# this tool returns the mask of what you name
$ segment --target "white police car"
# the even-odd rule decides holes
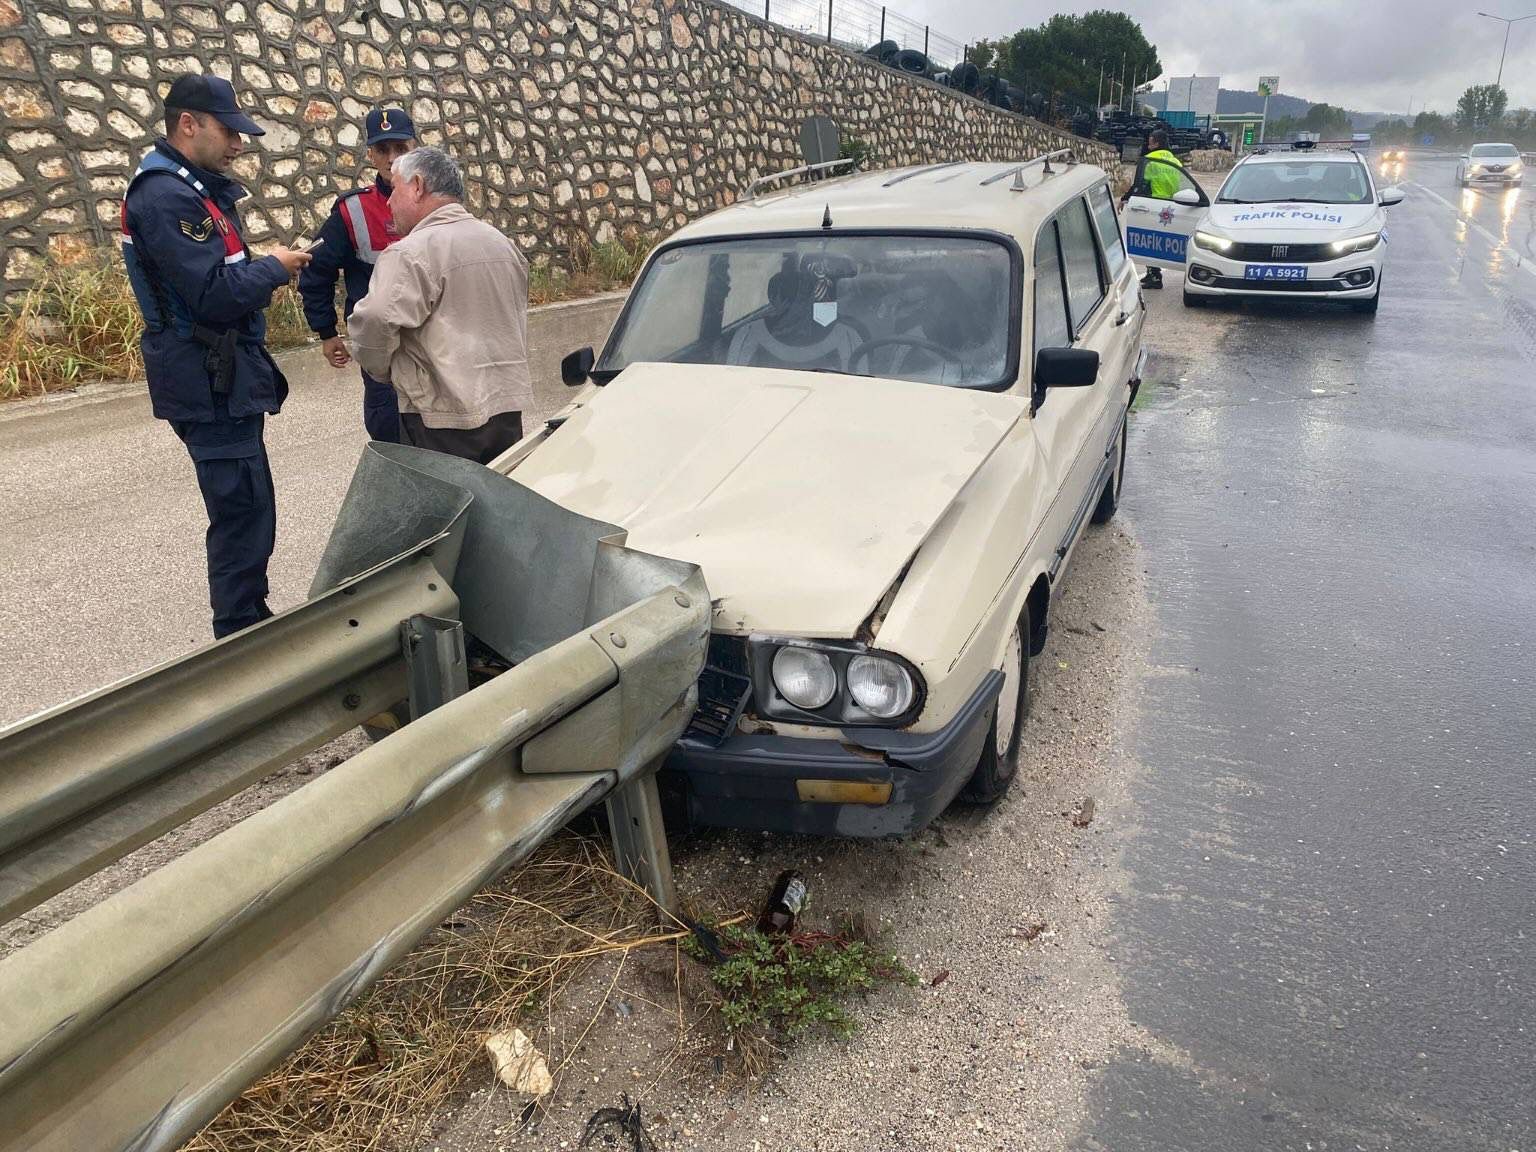
[[[1401,202],[1404,193],[1394,186],[1377,189],[1368,164],[1352,149],[1328,151],[1299,147],[1254,153],[1235,165],[1212,204],[1191,180],[1170,201],[1132,196],[1127,206],[1127,236],[1130,253],[1148,265],[1185,271],[1184,304],[1194,307],[1225,297],[1297,297],[1350,303],[1358,311],[1374,313],[1378,306],[1387,235],[1384,207]]]

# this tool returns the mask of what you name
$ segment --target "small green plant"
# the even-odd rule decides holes
[[[774,937],[732,925],[721,929],[717,937],[726,959],[710,969],[711,980],[722,995],[721,1015],[730,1033],[739,1034],[765,1031],[792,1038],[822,1024],[841,1037],[853,1032],[856,1022],[843,1003],[852,995],[869,992],[882,983],[916,984],[919,978],[898,959],[864,941],[816,932]],[[710,959],[694,939],[687,945],[695,959]]]
[[[839,159],[853,159],[855,170],[865,171],[870,168],[874,160],[875,154],[873,149],[866,141],[853,137],[848,137],[841,141],[839,149]]]

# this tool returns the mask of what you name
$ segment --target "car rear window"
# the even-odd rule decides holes
[[[1119,220],[1107,185],[1100,185],[1090,191],[1090,201],[1106,259],[1110,280],[1117,276],[1127,259],[1122,239]]]
[[[1105,295],[1094,230],[1086,202],[1079,198],[1067,205],[1058,216],[1061,249],[1067,283],[1069,314],[1074,334],[1081,331],[1086,320]]]
[[[769,237],[738,237],[675,245],[657,254],[638,281],[596,369],[601,376],[641,361],[753,366],[898,378],[956,387],[990,387],[1010,383],[1017,371],[1016,271],[1012,248],[1000,240],[950,234],[888,234],[842,235],[820,233]]]

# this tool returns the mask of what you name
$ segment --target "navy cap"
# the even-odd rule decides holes
[[[173,83],[165,101],[166,107],[211,114],[228,127],[244,134],[255,136],[265,135],[264,129],[238,108],[233,86],[229,81],[215,75],[188,74],[178,77]]]
[[[395,108],[373,109],[367,113],[365,120],[366,143],[370,146],[389,140],[413,140],[417,137],[414,126],[408,115],[402,110]]]

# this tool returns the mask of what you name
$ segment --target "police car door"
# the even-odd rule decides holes
[[[1201,187],[1182,169],[1165,161],[1148,158],[1142,162],[1124,214],[1127,250],[1132,259],[1144,265],[1183,271],[1186,243],[1209,207],[1209,198]],[[1172,187],[1171,199],[1152,195],[1153,187],[1164,191]]]

